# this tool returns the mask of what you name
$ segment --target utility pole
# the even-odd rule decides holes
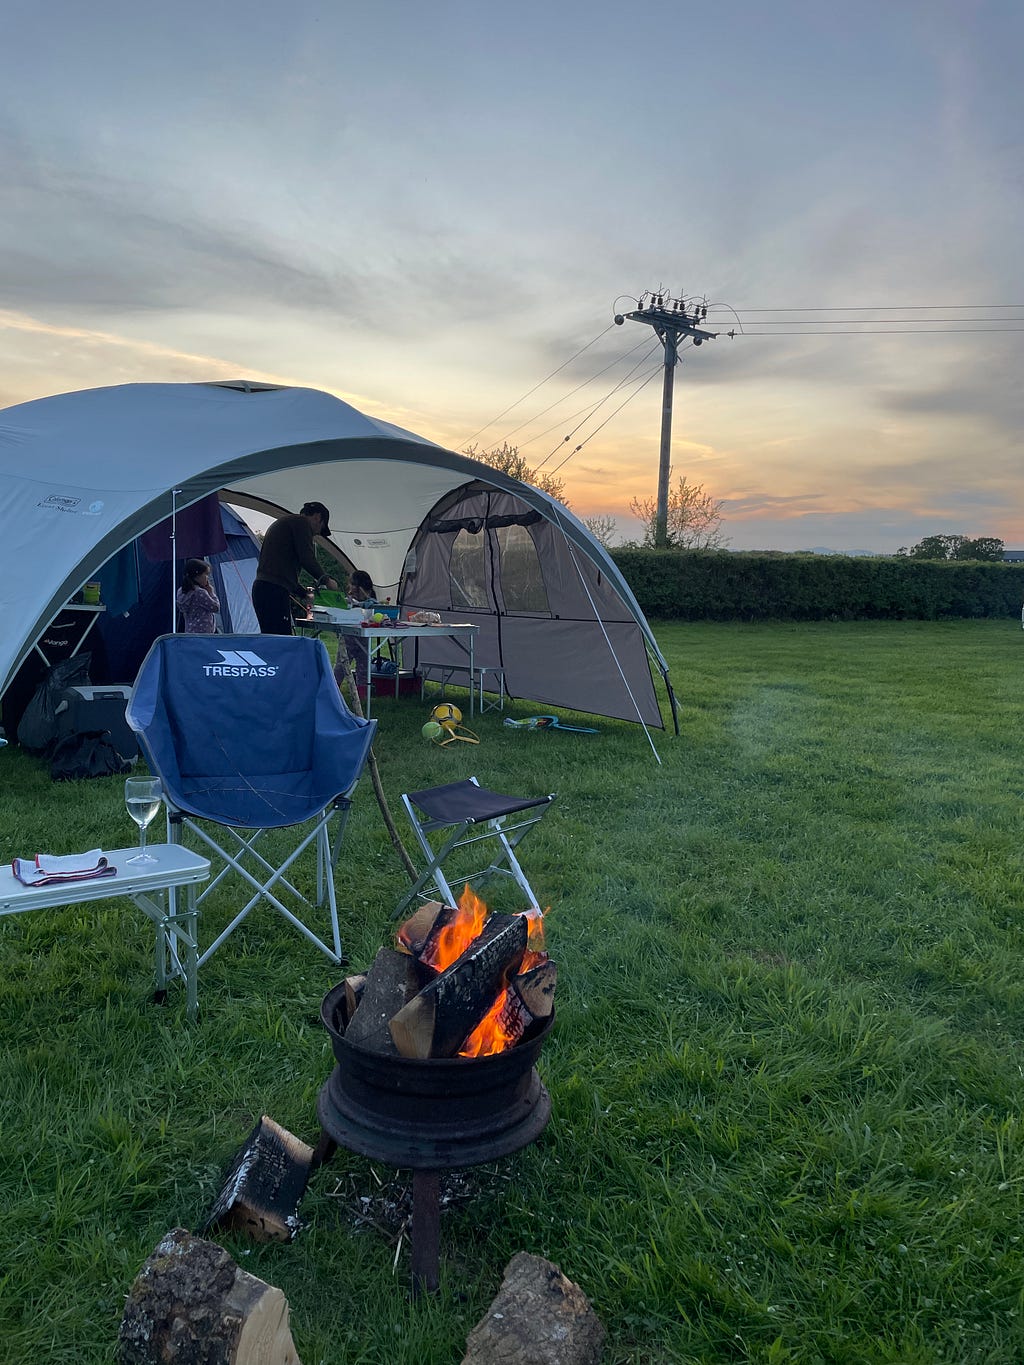
[[[637,310],[624,314],[615,314],[614,322],[620,326],[627,319],[651,326],[664,348],[664,372],[659,473],[654,548],[669,548],[667,523],[674,374],[681,338],[688,337],[699,347],[705,340],[714,339],[720,334],[701,329],[698,325],[707,317],[707,300],[671,298],[662,291],[645,291],[640,298]]]

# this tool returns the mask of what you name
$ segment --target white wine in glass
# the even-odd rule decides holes
[[[140,852],[127,860],[130,864],[153,863],[159,860],[146,852],[146,829],[160,811],[162,795],[162,787],[158,778],[127,778],[125,785],[125,803],[129,815],[139,827],[140,835]]]

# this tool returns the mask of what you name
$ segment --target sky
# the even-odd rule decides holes
[[[614,320],[650,292],[707,300],[714,340],[682,351],[675,373],[671,471],[719,500],[729,548],[892,552],[932,534],[992,535],[1024,548],[1024,284],[1019,276],[1024,225],[1024,7],[1019,0],[725,0],[721,3],[495,0],[251,3],[181,0],[166,8],[111,0],[6,0],[0,62],[0,407],[74,389],[132,382],[250,379],[327,389],[362,409],[457,450],[515,444],[533,466],[557,472],[577,516],[614,518],[618,540],[638,534],[629,503],[656,495],[662,414],[662,359],[650,327]]]

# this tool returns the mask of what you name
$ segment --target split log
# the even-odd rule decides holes
[[[536,1020],[549,1017],[553,1009],[556,966],[551,962],[545,962],[527,972],[515,976],[500,997],[500,1005],[495,1018],[496,1029],[503,1040],[502,1050],[516,1046]],[[460,1051],[463,1055],[481,1055],[475,1028]],[[491,1041],[487,1037],[482,1045]]]
[[[388,948],[380,948],[368,973],[358,1006],[350,1016],[345,1032],[346,1040],[372,1051],[395,1056],[397,1049],[388,1027],[389,1021],[419,991],[420,981],[414,960],[407,954]]]
[[[453,1056],[491,1007],[507,975],[514,972],[526,949],[528,930],[525,918],[520,915],[491,914],[482,931],[459,958],[426,986],[392,1018],[389,1029],[402,1056],[420,1058]]]
[[[344,982],[345,988],[346,1018],[351,1018],[361,1000],[366,982],[366,974],[359,974],[346,977]]]
[[[310,1176],[313,1152],[310,1147],[264,1114],[253,1129],[229,1168],[212,1211],[203,1227],[204,1232],[217,1228],[242,1231],[257,1241],[291,1241],[299,1225],[298,1208]]]
[[[557,967],[555,963],[548,960],[513,978],[511,985],[525,1005],[533,1019],[546,1018],[552,1013],[554,1005],[554,994],[557,976]]]
[[[538,1256],[522,1252],[513,1257],[506,1268],[501,1288],[484,1317],[470,1332],[462,1365],[598,1365],[607,1333],[582,1290],[561,1272],[558,1266]]]
[[[398,950],[406,951],[419,958],[430,940],[457,914],[455,907],[447,906],[437,900],[423,904],[411,917],[404,921],[397,932]]]
[[[288,1302],[281,1290],[241,1270],[224,1249],[178,1228],[168,1233],[145,1262],[128,1295],[118,1335],[120,1365],[249,1365],[301,1365],[290,1331]]]

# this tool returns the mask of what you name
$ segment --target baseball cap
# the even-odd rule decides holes
[[[316,501],[311,501],[304,504],[301,510],[300,514],[306,516],[316,513],[320,514],[322,520],[321,533],[322,537],[329,537],[330,533],[329,526],[329,518],[330,514],[328,509],[322,502]]]

